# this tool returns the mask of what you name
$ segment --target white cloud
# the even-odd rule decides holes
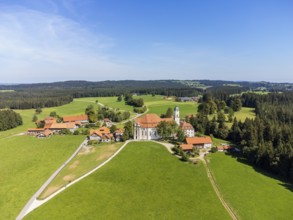
[[[27,82],[44,81],[54,81],[70,79],[103,80],[114,76],[120,71],[121,73],[130,71],[128,67],[113,62],[109,57],[108,52],[114,45],[112,39],[104,35],[92,33],[87,30],[80,24],[74,21],[55,14],[49,14],[20,7],[2,7],[0,14],[0,50],[1,82],[16,82],[23,81]]]

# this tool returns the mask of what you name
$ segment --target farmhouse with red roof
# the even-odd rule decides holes
[[[207,136],[208,137],[187,137],[186,139],[186,143],[189,145],[191,145],[195,147],[204,148],[208,148],[212,146],[212,142],[211,137]]]

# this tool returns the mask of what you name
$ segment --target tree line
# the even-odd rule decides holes
[[[22,125],[23,122],[21,117],[20,114],[17,113],[11,110],[0,110],[0,131],[3,131],[14,128],[20,125]]]
[[[246,119],[244,123],[240,122],[234,121],[230,134],[230,139],[237,143],[241,148],[245,157],[253,164],[267,170],[286,178],[293,180],[293,136],[292,132],[293,128],[293,92],[286,92],[284,93],[271,93],[266,95],[246,94],[242,96],[244,105],[255,107],[256,117],[254,120]]]
[[[232,141],[240,148],[242,155],[252,164],[285,178],[293,180],[293,136],[292,132],[293,128],[293,92],[285,92],[283,93],[270,93],[265,95],[261,95],[253,93],[244,93],[243,95],[231,98],[234,103],[238,103],[240,98],[242,106],[255,108],[256,117],[252,119],[247,118],[244,122],[233,119],[233,123],[230,129],[226,125],[226,120],[224,103],[220,100],[216,100],[212,97],[205,97],[202,103],[203,107],[199,107],[197,115],[193,116],[187,118],[197,131],[208,135],[212,135],[219,138]],[[211,121],[207,116],[214,111],[218,111],[217,115]],[[224,102],[229,108],[233,109],[229,101]],[[208,104],[213,100],[214,104]],[[210,107],[205,107],[207,105]]]
[[[63,105],[69,103],[73,101],[73,97],[67,93],[62,91],[46,90],[20,90],[20,91],[1,93],[0,96],[0,109],[6,108],[15,109],[30,109],[34,108],[36,109],[38,108],[51,107]]]

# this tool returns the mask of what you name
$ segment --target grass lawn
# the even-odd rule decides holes
[[[183,119],[184,119],[186,115],[191,114],[197,114],[197,110],[198,104],[194,102],[183,102],[165,101],[161,101],[163,102],[159,102],[156,104],[148,105],[149,111],[148,113],[155,113],[160,116],[162,114],[166,113],[166,112],[169,107],[173,109],[177,106],[179,107],[180,114],[180,118]]]
[[[179,106],[180,110],[180,117],[183,118],[187,115],[190,114],[196,114],[197,112],[197,108],[198,104],[194,102],[176,102],[175,103],[174,98],[170,97],[170,100],[164,99],[164,97],[160,95],[153,96],[151,95],[140,95],[138,96],[134,96],[134,98],[141,98],[144,100],[144,104],[149,108],[149,112],[147,113],[155,113],[159,115],[159,116],[164,113],[166,113],[167,110],[170,106],[173,110],[175,106]],[[112,108],[119,108],[120,110],[124,110],[129,111],[133,113],[133,107],[128,105],[126,105],[124,101],[118,102],[117,101],[117,97],[89,97],[91,98],[86,98],[76,99],[76,101],[81,102],[88,102],[95,103],[96,100],[100,101],[99,102]]]
[[[240,219],[254,220],[285,219],[283,220],[292,219],[293,213],[293,198],[292,187],[291,190],[285,187],[286,183],[283,182],[258,172],[252,167],[246,164],[239,162],[234,158],[219,152],[207,157],[210,161],[209,165],[215,177],[217,185],[218,185],[223,196],[236,212]]]
[[[15,90],[0,90],[0,93],[15,92]]]
[[[116,108],[122,110],[133,112],[133,106],[126,105],[123,99],[121,102],[119,102],[117,101],[117,97],[88,97],[90,98],[85,98],[75,99],[78,101],[88,101],[94,103],[98,100],[98,102],[103,104],[107,106],[112,108]]]
[[[228,144],[229,146],[233,146],[235,145],[231,142],[230,141],[217,138],[213,137],[212,139],[214,147],[215,146],[221,146],[223,144]]]
[[[70,157],[70,156],[83,140],[85,136],[56,136],[46,139],[39,139],[28,136],[18,136],[1,140],[0,149],[0,214],[1,212],[0,219],[10,220],[11,219],[15,219],[25,204],[38,189],[63,162]]]
[[[122,141],[117,143],[101,143],[95,146],[88,146],[82,149],[72,160],[56,177],[49,185],[40,196],[39,199],[43,199],[67,184],[69,182],[74,180],[78,178],[84,174],[90,171],[113,155],[122,145]]]
[[[237,120],[240,121],[244,122],[246,118],[254,119],[255,117],[255,113],[254,108],[242,107],[240,111],[234,113],[233,119],[235,116]],[[229,123],[228,121],[227,123],[228,119],[228,114],[226,114],[226,123],[229,128],[232,126],[233,122]],[[215,116],[217,119],[217,114],[212,114],[214,115],[209,115],[209,120],[213,120],[211,119]]]
[[[169,153],[162,145],[151,142],[132,142],[119,154],[109,163],[93,174],[64,191],[51,200],[28,215],[25,219],[138,219],[230,219],[227,213],[220,203],[213,190],[207,177],[205,169],[202,164],[195,165],[184,163],[180,161]]]
[[[255,117],[255,115],[254,108],[242,107],[240,111],[234,113],[234,117],[236,117],[238,121],[240,121],[244,122],[246,118],[254,119]]]

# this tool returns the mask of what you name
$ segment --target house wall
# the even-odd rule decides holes
[[[212,144],[210,143],[208,144],[204,144],[203,148],[204,146],[204,148],[208,148],[212,147]]]
[[[184,134],[188,137],[194,137],[194,130],[184,130]]]
[[[100,141],[101,139],[99,136],[95,135],[91,135],[90,138],[90,140],[95,140]]]

